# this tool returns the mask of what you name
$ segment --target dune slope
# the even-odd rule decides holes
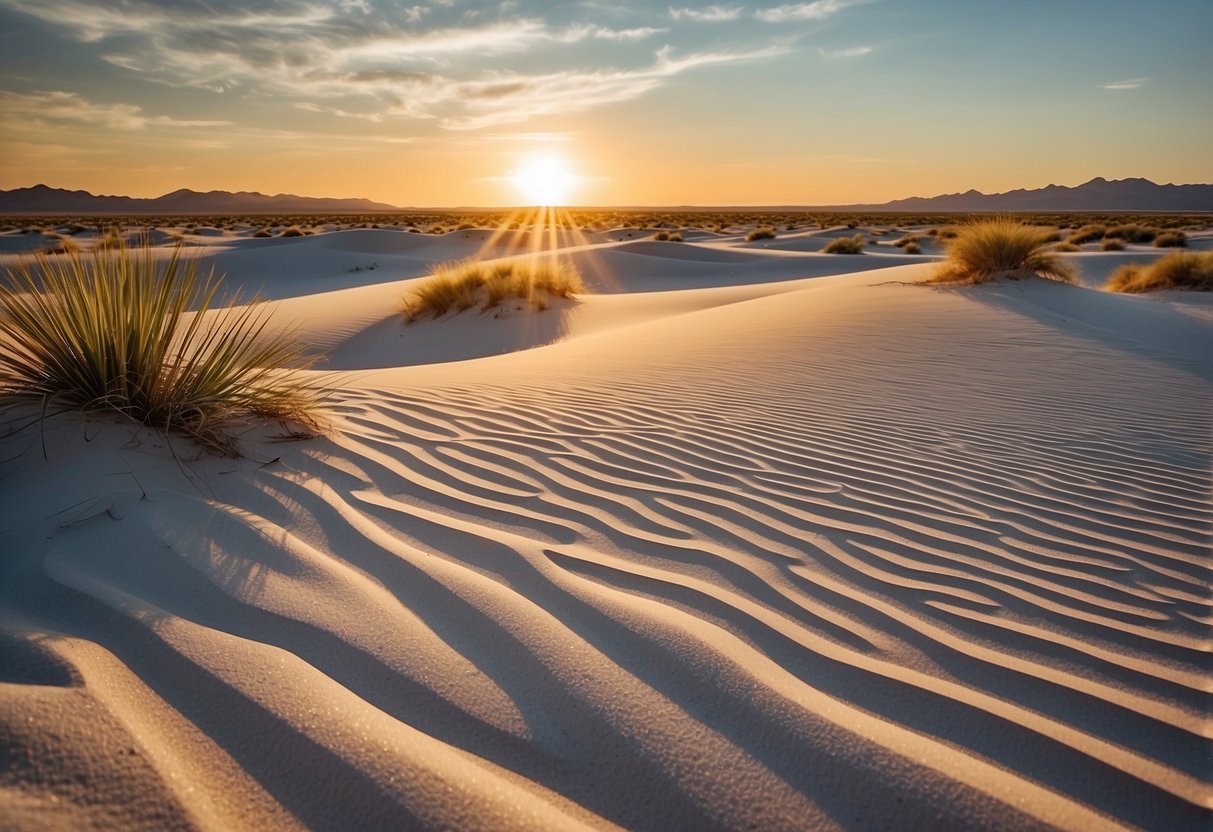
[[[360,369],[333,394],[337,428],[329,438],[284,444],[250,434],[248,460],[174,459],[131,427],[66,420],[0,442],[3,664],[0,727],[11,762],[0,770],[0,795],[19,829],[54,821],[168,828],[765,829],[1194,829],[1209,824],[1210,492],[1210,327],[1167,304],[1038,282],[949,289],[905,285],[923,270],[915,265],[732,295],[718,304],[690,294],[654,317],[635,313],[539,349],[455,363]],[[81,768],[95,773],[86,790],[60,781]],[[82,707],[98,717],[72,729]]]

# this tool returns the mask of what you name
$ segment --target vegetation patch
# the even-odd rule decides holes
[[[429,278],[424,281],[405,299],[403,312],[407,321],[429,318],[437,319],[453,309],[456,313],[473,308],[492,309],[511,297],[529,303],[539,310],[547,309],[552,297],[567,298],[586,292],[580,273],[570,261],[554,259],[528,259],[503,260],[487,264],[476,261],[465,261],[436,267]]]
[[[1213,290],[1213,252],[1172,252],[1149,264],[1125,264],[1112,273],[1106,288],[1113,292],[1132,293],[1143,293],[1153,291],[1182,289],[1208,291]]]
[[[776,238],[776,230],[772,227],[760,227],[752,230],[746,235],[746,242],[752,242],[764,239],[772,239]]]
[[[1187,247],[1187,237],[1185,233],[1181,231],[1168,231],[1159,234],[1154,240],[1154,246],[1159,248],[1170,247]]]
[[[946,258],[929,282],[947,282],[969,284],[989,282],[1000,276],[1036,275],[1064,282],[1073,282],[1076,276],[1073,267],[1048,248],[1048,234],[1038,227],[1027,225],[1014,218],[1001,217],[975,221],[959,228],[956,236],[948,244]]]
[[[7,406],[23,401],[39,402],[43,413],[58,409],[112,412],[157,429],[184,433],[221,452],[234,453],[234,444],[226,428],[237,419],[275,419],[318,428],[316,392],[294,370],[306,365],[301,347],[282,337],[264,337],[269,315],[256,300],[242,306],[238,296],[208,315],[220,289],[221,278],[200,275],[198,260],[183,258],[179,247],[166,259],[156,259],[150,244],[138,249],[97,250],[86,256],[75,252],[53,258],[41,254],[9,271],[0,287],[0,336],[6,347],[0,354],[0,405]]]
[[[864,249],[864,239],[862,234],[857,234],[852,237],[845,237],[834,239],[823,249],[824,253],[837,254],[861,254]]]

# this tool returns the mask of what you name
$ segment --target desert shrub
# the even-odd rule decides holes
[[[265,228],[261,228],[254,232],[251,236],[255,238],[268,238],[273,236],[272,232]]]
[[[912,244],[916,245],[921,238],[914,235],[906,235],[893,242],[894,247],[904,248]]]
[[[1172,252],[1149,264],[1125,264],[1112,273],[1106,288],[1113,292],[1138,293],[1160,290],[1180,289],[1213,290],[1213,252],[1190,253],[1186,252]]]
[[[750,231],[745,238],[747,242],[751,242],[764,239],[773,239],[777,236],[775,229],[771,227],[759,227]]]
[[[670,234],[666,231],[660,231],[655,234],[655,240],[660,241],[668,241],[670,238]]]
[[[1071,244],[1078,245],[1103,239],[1107,230],[1103,225],[1090,224],[1082,227],[1073,232],[1068,239]]]
[[[831,241],[823,250],[825,253],[838,254],[862,254],[864,247],[864,240],[861,234],[854,235],[856,236],[839,238]]]
[[[1039,227],[1031,227],[1009,216],[975,221],[960,228],[956,237],[948,244],[947,259],[939,266],[931,282],[984,283],[1006,273],[1030,273],[1065,282],[1074,282],[1074,271],[1072,266],[1047,249],[1046,236]]]
[[[47,247],[44,251],[48,254],[68,254],[78,252],[81,248],[74,240],[69,237],[63,237],[61,236],[56,238],[54,243]]]
[[[51,258],[41,255],[10,270],[0,288],[0,334],[7,346],[0,354],[0,401],[9,404],[22,400],[40,402],[44,414],[50,407],[113,412],[158,429],[187,433],[217,450],[232,451],[233,445],[224,428],[237,418],[274,418],[316,426],[314,391],[288,368],[304,366],[303,353],[286,338],[263,338],[268,319],[265,307],[254,302],[238,307],[239,296],[230,299],[231,306],[206,315],[221,288],[222,278],[200,276],[197,260],[182,258],[180,247],[166,260],[158,260],[149,244],[136,251],[125,248]]]
[[[1076,252],[1081,251],[1080,247],[1070,242],[1066,241],[1067,242],[1057,242],[1052,246],[1052,250],[1058,252]]]
[[[1127,242],[1142,243],[1152,242],[1157,233],[1156,229],[1141,226],[1134,224],[1123,224],[1106,229],[1105,238],[1122,239]]]
[[[681,232],[675,231],[669,233],[668,240],[672,242],[684,242],[684,238]]]
[[[287,237],[287,238],[304,236],[304,232],[297,226],[292,226],[283,230],[280,234],[281,237]]]
[[[1047,243],[1054,242],[1060,242],[1062,238],[1059,230],[1054,230],[1042,229],[1042,233],[1044,234],[1043,241]]]
[[[939,240],[946,240],[955,239],[960,233],[960,229],[953,227],[944,227],[936,230],[935,235]]]
[[[478,306],[484,309],[492,308],[509,298],[516,298],[530,302],[539,309],[545,309],[551,297],[567,298],[586,291],[580,273],[570,261],[549,259],[542,260],[518,259],[486,264],[475,261],[465,261],[436,267],[429,278],[420,284],[405,300],[404,315],[409,322],[422,318],[439,318],[452,309],[458,312]]]
[[[1169,231],[1159,234],[1154,240],[1154,246],[1159,248],[1168,247],[1186,247],[1187,243],[1187,237],[1185,233],[1181,231]]]
[[[1101,251],[1121,251],[1125,250],[1126,246],[1122,240],[1113,238],[1114,239],[1104,239],[1101,244]]]
[[[917,242],[912,241],[902,246],[903,252],[909,254],[921,254],[921,247]]]

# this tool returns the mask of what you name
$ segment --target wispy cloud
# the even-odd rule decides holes
[[[1150,79],[1146,77],[1131,79],[1113,82],[1101,85],[1103,89],[1112,90],[1128,90],[1137,89],[1145,85]]]
[[[813,2],[801,3],[791,3],[757,11],[754,16],[761,21],[774,23],[785,22],[822,20],[828,18],[849,7],[862,4],[870,0],[813,0]]]
[[[702,52],[675,58],[670,46],[659,50],[651,66],[635,70],[570,71],[539,75],[500,74],[492,79],[453,84],[441,90],[443,100],[460,102],[465,112],[443,118],[440,124],[450,129],[470,129],[524,121],[535,116],[580,111],[636,98],[654,89],[668,78],[699,67],[753,62],[773,58],[789,51],[783,46],[771,46],[759,50]]]
[[[69,123],[88,126],[97,126],[121,130],[140,130],[150,127],[200,128],[222,126],[231,123],[226,121],[183,120],[161,115],[153,116],[145,114],[140,107],[124,103],[100,104],[88,101],[75,93],[63,91],[41,91],[26,93],[0,90],[0,121],[9,126],[43,127],[48,125]]]
[[[701,22],[724,22],[738,19],[742,12],[742,6],[730,6],[712,5],[702,8],[676,7],[670,7],[668,11],[671,18],[675,20],[686,19]]]
[[[819,54],[823,57],[829,59],[848,59],[860,57],[870,54],[874,51],[875,47],[864,45],[854,47],[835,49],[832,50],[823,48],[818,50]]]
[[[578,111],[637,98],[679,74],[703,66],[763,60],[787,51],[784,47],[693,52],[677,58],[668,47],[657,51],[650,65],[638,64],[635,53],[619,52],[631,59],[632,66],[585,66],[585,54],[567,46],[593,40],[633,44],[668,31],[656,26],[616,28],[593,22],[566,21],[556,25],[541,17],[486,7],[473,19],[465,19],[462,8],[443,2],[378,9],[360,0],[117,0],[101,5],[92,0],[0,0],[0,6],[33,15],[80,41],[98,42],[103,60],[153,81],[220,92],[267,95],[318,114],[377,122],[395,118],[427,119],[444,128],[463,130],[523,121],[536,116]],[[136,109],[87,110],[95,120],[108,118],[113,125],[148,125],[155,121]],[[741,6],[711,6],[685,12],[690,19],[730,19],[741,14]],[[518,71],[509,65],[514,56],[526,56],[528,71]],[[62,102],[63,112],[87,112],[76,102]],[[669,9],[675,18],[685,10]]]

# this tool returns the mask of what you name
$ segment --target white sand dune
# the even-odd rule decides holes
[[[394,313],[422,250],[388,251],[380,236],[336,234],[216,257],[284,287],[278,309],[329,350],[335,428],[327,438],[281,444],[264,428],[246,436],[246,460],[200,458],[128,426],[64,417],[0,441],[0,793],[6,826],[17,828],[613,829],[1203,829],[1211,823],[1210,720],[1213,326],[1191,299],[1117,296],[1039,281],[950,289],[915,286],[925,264],[837,274],[891,260],[644,241],[569,251],[608,292],[537,315],[462,315],[405,327]],[[320,292],[322,251],[377,255],[379,283]]]

